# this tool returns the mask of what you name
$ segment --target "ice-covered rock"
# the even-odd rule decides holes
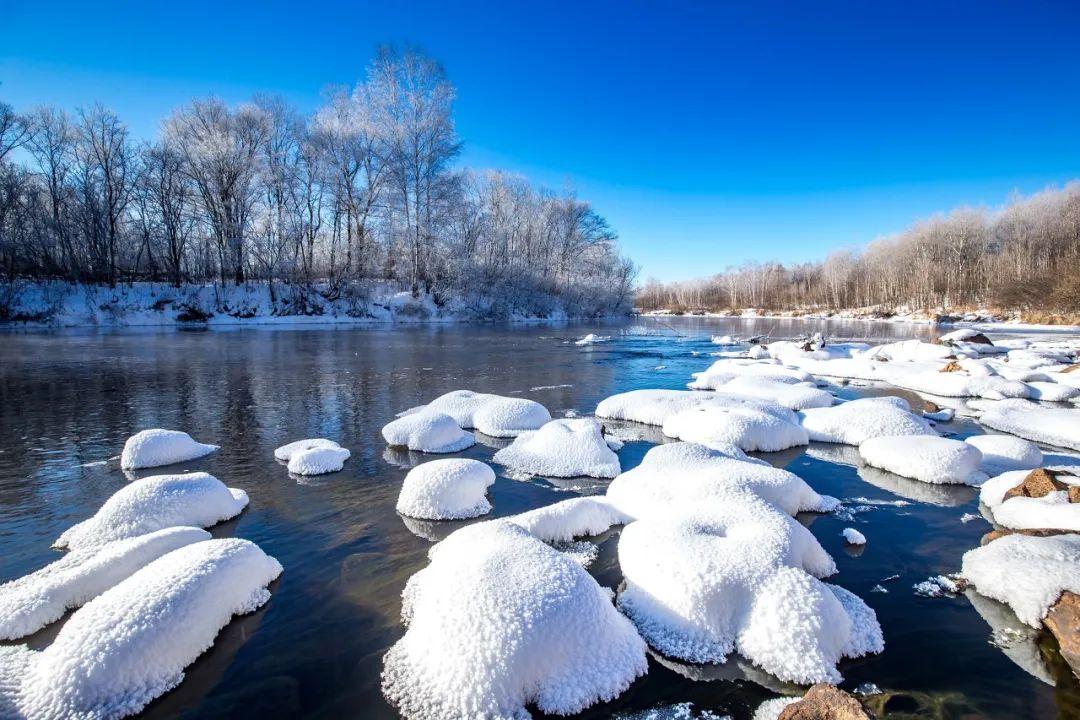
[[[707,370],[692,375],[696,379],[688,385],[691,389],[714,390],[737,378],[746,377],[768,378],[778,382],[789,383],[810,382],[814,379],[810,374],[801,370],[784,367],[774,361],[759,361],[743,359],[723,359],[715,361]]]
[[[337,472],[343,469],[344,463],[351,455],[350,450],[340,447],[314,447],[307,449],[293,452],[288,463],[288,472],[295,474],[309,476]]]
[[[527,431],[537,430],[552,419],[548,410],[542,404],[523,398],[506,398],[498,397],[482,405],[474,414],[473,419],[475,429],[486,435],[499,438],[515,437]]]
[[[614,698],[647,670],[645,645],[629,621],[612,606],[608,593],[577,563],[510,522],[490,521],[460,529],[430,550],[430,565],[413,576],[404,589],[402,615],[409,629],[384,657],[383,692],[404,716],[417,720],[451,720],[481,717],[528,718],[528,705],[545,713],[572,714],[600,701]]]
[[[307,439],[291,442],[275,449],[274,454],[276,460],[283,462],[288,462],[294,454],[307,450],[319,448],[338,448],[341,446],[336,442],[331,440],[320,438]]]
[[[663,431],[666,436],[707,445],[734,445],[747,452],[760,451],[769,452],[783,450],[795,446],[808,444],[809,438],[793,413],[775,404],[764,402],[750,403],[740,399],[718,397],[715,402],[686,409],[667,416],[663,424]]]
[[[612,526],[625,523],[629,518],[615,507],[609,499],[603,496],[573,498],[539,508],[506,518],[506,520],[520,526],[534,536],[546,542],[568,542],[578,537],[597,535],[606,531]]]
[[[717,392],[755,398],[760,400],[772,402],[789,409],[794,410],[831,406],[835,400],[830,393],[815,386],[811,383],[789,383],[767,377],[739,376],[714,388]]]
[[[1035,444],[1023,439],[1007,435],[977,435],[968,438],[964,441],[979,449],[983,457],[981,469],[989,475],[993,476],[1007,471],[1033,469],[1042,465],[1043,453]]]
[[[698,406],[728,402],[728,400],[712,394],[683,390],[643,389],[617,394],[606,398],[599,403],[595,412],[596,416],[607,419],[632,421],[650,425],[662,426],[667,417],[682,410]]]
[[[210,648],[216,635],[236,615],[251,612],[269,600],[268,586],[282,571],[280,564],[248,540],[228,539],[196,542],[163,555],[85,605],[68,620],[52,643],[40,652],[21,646],[0,647],[0,707],[5,707],[7,717],[35,719],[58,718],[102,720],[133,715],[184,680],[184,669]]]
[[[1030,529],[1053,529],[1080,532],[1080,503],[1070,502],[1068,489],[1058,489],[1052,485],[1043,489],[1049,491],[1037,496],[1017,494],[1008,497],[1009,491],[1025,482],[1029,474],[1028,470],[1006,472],[985,482],[980,489],[980,500],[989,510],[996,524],[1007,528],[1019,530]],[[1080,485],[1080,477],[1061,474],[1055,478],[1059,488]]]
[[[853,528],[848,527],[843,530],[841,534],[843,537],[846,543],[853,545],[864,545],[866,542],[866,538],[864,534]]]
[[[475,428],[473,417],[476,410],[489,401],[501,397],[493,394],[478,393],[468,390],[459,390],[445,393],[426,405],[411,409],[399,414],[399,416],[425,411],[432,413],[441,413],[449,416],[463,429]]]
[[[602,336],[590,333],[575,341],[574,344],[578,346],[583,346],[597,344],[606,342],[610,340],[610,336]]]
[[[498,451],[493,458],[495,462],[536,475],[556,477],[571,477],[586,476],[611,479],[620,473],[620,465],[618,457],[609,446],[602,434],[600,425],[592,419],[558,419],[544,424],[539,430],[526,432],[519,435],[512,444]]]
[[[248,496],[243,490],[227,487],[216,478],[204,472],[153,476],[134,481],[112,495],[92,517],[73,526],[63,533],[54,544],[55,547],[77,549],[144,534],[173,526],[209,527],[239,514],[248,504]]]
[[[126,440],[121,456],[121,468],[127,470],[131,470],[161,466],[184,462],[202,457],[219,449],[217,445],[199,443],[192,439],[186,432],[161,429],[149,429],[138,432]]]
[[[621,533],[617,555],[626,582],[617,602],[650,644],[665,655],[694,662],[722,663],[733,650],[779,679],[802,683],[840,680],[836,665],[842,657],[856,657],[883,649],[881,631],[873,611],[854,595],[817,579],[836,572],[834,562],[807,529],[772,506],[747,492],[738,498],[694,510],[688,507],[628,524]]]
[[[884,436],[919,435],[937,435],[926,420],[911,413],[909,405],[902,398],[890,397],[876,397],[853,400],[828,408],[813,408],[801,412],[802,425],[812,441],[859,445],[869,439]]]
[[[1028,401],[1020,400],[1004,400],[994,403],[986,403],[979,406],[987,408],[979,417],[979,422],[987,427],[1034,441],[1056,446],[1080,450],[1080,413],[1075,409],[1042,406]]]
[[[396,506],[396,511],[411,518],[434,520],[466,519],[483,515],[491,511],[491,506],[486,497],[487,488],[496,481],[495,472],[486,464],[477,460],[456,458],[430,461],[417,466],[406,475]]]
[[[430,453],[451,453],[466,449],[475,443],[475,438],[472,433],[463,430],[451,416],[443,413],[424,410],[425,411],[406,414],[382,427],[382,434],[386,442],[392,446],[404,446],[411,450]]]
[[[1033,627],[1038,627],[1050,608],[1066,590],[1075,593],[1080,592],[1080,535],[1066,535],[1042,537],[1013,534],[994,540],[986,545],[967,552],[963,557],[961,574],[981,594],[1007,604],[1021,621]]]
[[[79,607],[163,555],[185,545],[210,539],[210,534],[202,529],[190,527],[170,527],[147,534],[73,551],[41,569],[0,586],[0,640],[12,640],[28,635],[59,619],[69,610]]]
[[[962,484],[977,485],[988,478],[979,468],[982,462],[982,454],[974,445],[960,441],[928,435],[905,435],[901,436],[882,436],[869,439],[859,444],[859,451],[863,460],[870,465],[909,478],[932,484]]]

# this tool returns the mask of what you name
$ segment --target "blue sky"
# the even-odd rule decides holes
[[[213,94],[235,102],[260,91],[277,91],[307,111],[316,106],[325,85],[356,82],[379,42],[418,45],[443,62],[459,93],[456,116],[465,147],[463,164],[512,169],[551,187],[572,186],[610,220],[645,276],[678,279],[708,274],[749,259],[803,261],[901,229],[916,219],[963,204],[1000,206],[1013,191],[1027,193],[1080,176],[1080,3],[1008,2],[563,2],[317,2],[52,3],[0,0],[0,98],[22,109],[43,102],[71,108],[98,99],[119,112],[138,136],[151,136],[163,115],[192,96]]]

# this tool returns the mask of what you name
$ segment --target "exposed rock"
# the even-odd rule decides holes
[[[1065,373],[1070,373],[1075,371],[1080,370],[1080,363],[1074,363],[1060,372]]]
[[[1022,482],[1005,493],[1003,501],[1017,496],[1036,498],[1043,497],[1053,492],[1065,490],[1069,492],[1069,502],[1075,502],[1080,501],[1080,488],[1071,489],[1071,486],[1057,479],[1060,474],[1068,474],[1044,468],[1038,468],[1031,471]]]
[[[1058,529],[1023,529],[1019,530],[1005,529],[998,529],[987,533],[980,539],[980,545],[985,545],[997,539],[1013,534],[1018,534],[1036,537],[1047,537],[1066,534],[1070,534],[1071,531]]]
[[[993,346],[992,342],[985,334],[979,333],[974,334],[974,335],[964,338],[963,342],[975,344],[981,344]]]
[[[1074,674],[1080,677],[1080,596],[1069,591],[1065,591],[1049,611],[1044,621],[1044,625],[1054,636],[1058,643],[1061,655],[1072,669]]]
[[[945,373],[961,371],[962,369],[961,365],[955,360],[950,360],[939,372]]]
[[[922,410],[925,413],[935,413],[940,412],[941,408],[937,404],[932,402],[928,400],[924,400]]]
[[[842,690],[831,684],[820,683],[813,686],[802,699],[786,707],[780,714],[778,720],[873,720],[874,716],[865,708],[859,700]]]

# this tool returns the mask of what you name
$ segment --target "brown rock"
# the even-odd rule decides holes
[[[950,360],[939,372],[945,373],[950,372],[955,372],[963,370],[959,363],[955,360]]]
[[[936,404],[928,400],[924,400],[922,409],[924,413],[935,413],[940,412],[941,408]]]
[[[1045,496],[1056,491],[1067,490],[1069,486],[1055,478],[1057,474],[1044,468],[1038,468],[1030,472],[1021,483],[1005,493],[1003,500],[1019,496],[1037,498]]]
[[[1069,591],[1065,591],[1049,611],[1044,621],[1044,625],[1053,635],[1058,642],[1061,656],[1066,660],[1075,675],[1080,676],[1080,596]]]
[[[978,333],[974,335],[966,338],[962,342],[977,344],[993,345],[992,341],[984,334]]]
[[[1063,373],[1069,373],[1080,370],[1080,363],[1076,363],[1069,366],[1061,371]]]
[[[1076,485],[1069,485],[1068,490],[1068,501],[1071,503],[1076,503],[1080,502],[1080,486]]]
[[[1019,530],[1005,529],[998,529],[987,533],[980,539],[980,545],[985,545],[997,539],[1013,534],[1018,534],[1036,537],[1047,537],[1067,534],[1071,534],[1071,531],[1058,529],[1023,529]]]
[[[854,697],[831,684],[820,683],[813,686],[802,699],[784,708],[779,716],[779,720],[873,720],[874,716]]]

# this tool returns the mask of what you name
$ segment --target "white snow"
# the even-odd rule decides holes
[[[138,432],[126,440],[121,456],[121,468],[127,470],[132,470],[174,464],[200,458],[219,449],[219,446],[195,442],[186,432],[160,429],[149,429]]]
[[[628,524],[621,533],[618,554],[626,585],[618,598],[619,607],[633,620],[650,645],[666,655],[693,662],[722,663],[733,650],[779,679],[800,683],[841,680],[836,664],[843,657],[856,657],[883,649],[881,631],[874,614],[858,597],[817,580],[836,571],[834,562],[805,527],[752,494],[740,493],[727,501],[696,510],[688,507]]]
[[[792,704],[801,700],[801,697],[778,697],[766,701],[760,704],[756,710],[751,720],[777,720],[785,708]]]
[[[719,396],[709,393],[695,392],[687,390],[641,389],[617,394],[604,399],[598,404],[595,412],[596,416],[607,419],[632,421],[650,425],[662,426],[668,416],[682,410],[701,405],[714,404],[721,400]]]
[[[338,448],[341,446],[336,442],[331,440],[321,438],[307,439],[291,442],[275,449],[274,456],[277,461],[288,462],[294,454],[306,450],[318,448]]]
[[[988,427],[1033,441],[1080,451],[1080,413],[1075,409],[1049,407],[1022,400],[1004,400],[999,402],[980,404],[987,409],[979,417],[979,422]]]
[[[525,432],[539,429],[552,419],[548,410],[541,404],[531,400],[520,398],[505,398],[499,397],[483,404],[474,414],[475,429],[486,435],[499,438],[515,437]]]
[[[610,336],[602,336],[590,333],[574,342],[575,345],[582,346],[603,343],[611,340]]]
[[[645,645],[628,620],[612,607],[610,596],[581,566],[512,523],[496,520],[459,529],[430,550],[430,564],[411,578],[404,591],[402,616],[409,629],[384,657],[383,692],[402,714],[414,720],[450,720],[482,717],[529,718],[526,707],[535,705],[543,713],[574,714],[595,703],[616,697],[647,670]]]
[[[539,430],[522,433],[508,446],[498,451],[493,458],[494,462],[536,475],[559,477],[571,477],[586,476],[602,478],[613,478],[620,473],[619,459],[609,446],[602,434],[600,425],[592,419],[558,419],[544,424]]]
[[[14,718],[77,718],[81,720],[103,720],[133,715],[184,680],[184,669],[212,646],[215,637],[234,615],[251,612],[269,600],[268,586],[282,571],[281,565],[251,542],[235,539],[202,541],[177,549],[155,560],[78,610],[65,624],[51,645],[39,652],[20,646],[0,648],[0,696]]]
[[[345,462],[351,455],[350,450],[340,447],[314,447],[292,453],[288,465],[288,472],[295,474],[309,476],[330,473],[342,470]]]
[[[866,536],[854,528],[847,527],[841,533],[846,543],[853,545],[864,545],[866,542]]]
[[[819,407],[830,407],[835,399],[829,392],[818,388],[811,383],[791,383],[768,377],[758,377],[744,374],[717,386],[716,390],[722,393],[750,397],[773,402],[789,409],[796,410]]]
[[[475,413],[482,405],[500,396],[490,394],[478,393],[468,390],[458,390],[449,392],[438,397],[426,405],[413,408],[398,415],[400,416],[423,411],[448,415],[463,429],[475,428],[473,417]]]
[[[1068,502],[1067,490],[1055,491],[1038,498],[1017,496],[1005,499],[1006,492],[1023,482],[1030,470],[1020,470],[1006,472],[987,481],[980,489],[980,500],[990,511],[995,523],[1004,527],[1014,529],[1055,529],[1080,532],[1080,504]],[[1080,478],[1062,474],[1056,478],[1067,485],[1080,485]]]
[[[153,476],[131,482],[111,496],[92,517],[73,526],[63,533],[54,544],[55,547],[77,549],[144,534],[172,526],[209,527],[239,514],[248,504],[248,496],[243,490],[227,487],[216,478],[204,472]]]
[[[750,377],[769,378],[779,382],[792,383],[807,382],[813,379],[809,373],[800,370],[788,368],[774,362],[758,362],[754,360],[738,359],[722,359],[716,361],[705,371],[693,374],[694,380],[688,386],[693,389],[714,390],[738,377]]]
[[[962,484],[977,485],[988,478],[979,468],[982,462],[982,453],[974,445],[961,441],[927,435],[907,435],[903,436],[882,436],[869,439],[859,444],[859,451],[863,460],[870,465],[909,478],[932,484]]]
[[[159,557],[185,545],[210,539],[210,534],[202,529],[190,527],[170,527],[158,531],[93,547],[75,550],[41,569],[0,586],[0,640],[12,640],[32,633],[59,619],[69,610],[79,607]]]
[[[451,453],[466,449],[476,443],[473,434],[462,429],[449,414],[426,410],[406,414],[382,427],[382,434],[386,442],[392,446],[404,446],[411,450],[430,453]]]
[[[406,476],[397,501],[396,510],[403,515],[418,519],[443,520],[473,518],[490,512],[491,506],[486,497],[487,488],[495,482],[495,472],[485,463],[476,460],[455,458],[430,461],[416,466]]]
[[[962,564],[962,574],[980,594],[1007,604],[1022,622],[1037,628],[1050,608],[1065,590],[1080,594],[1080,536],[1070,535],[1039,537],[1014,534],[999,538],[986,545],[964,553]]]
[[[713,403],[689,408],[667,416],[663,424],[663,431],[666,436],[712,446],[734,445],[747,452],[759,451],[770,452],[808,444],[809,440],[807,433],[799,424],[796,416],[780,406],[762,401],[755,403],[749,403],[740,399],[717,397]]]
[[[521,527],[537,538],[546,542],[568,542],[578,537],[599,535],[614,525],[625,523],[629,518],[617,509],[608,498],[601,496],[572,498],[506,518],[510,522]]]
[[[989,475],[994,475],[1013,470],[1032,469],[1042,466],[1043,454],[1036,445],[1023,439],[1007,435],[977,435],[968,438],[964,441],[979,449],[983,457],[981,469]]]
[[[813,408],[801,412],[802,425],[807,432],[811,441],[816,441],[858,445],[872,438],[886,436],[915,435],[937,435],[926,421],[910,412],[908,404],[903,399],[892,397],[875,397],[853,400],[828,408]]]

